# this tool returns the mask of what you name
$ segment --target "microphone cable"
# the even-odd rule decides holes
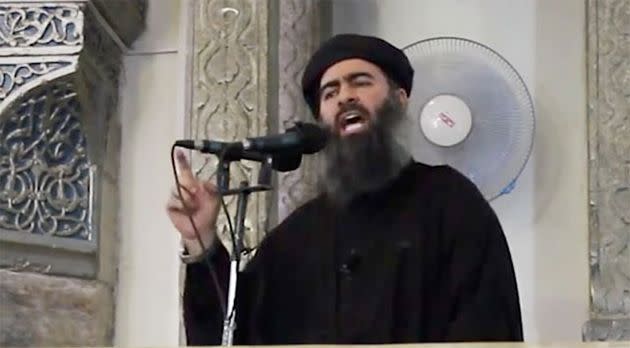
[[[204,244],[197,227],[192,217],[191,210],[184,202],[182,192],[182,185],[180,184],[175,161],[175,150],[180,145],[174,144],[171,149],[171,162],[173,173],[178,195],[191,224],[197,240],[202,250],[202,254],[206,254],[208,247]],[[224,293],[215,270],[208,257],[204,257],[205,263],[210,273],[215,290],[219,299],[220,306],[224,317],[227,315],[227,300]],[[218,188],[217,193],[221,202],[222,207],[228,223],[229,232],[231,237],[234,250],[236,250],[236,241],[235,234],[225,199],[222,191]],[[229,148],[225,148],[220,155],[220,161],[222,161],[228,149]],[[215,243],[220,243],[220,240],[215,240]],[[218,239],[218,235],[214,237]]]

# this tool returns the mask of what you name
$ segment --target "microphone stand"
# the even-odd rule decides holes
[[[235,189],[229,189],[229,172],[230,164],[232,160],[228,158],[220,159],[218,166],[217,179],[219,189],[223,196],[230,195],[237,195],[237,209],[236,214],[233,247],[230,263],[230,272],[227,302],[227,309],[223,324],[222,346],[233,346],[234,331],[236,330],[236,310],[235,306],[239,267],[244,246],[245,219],[248,201],[250,193],[268,191],[272,189],[271,184],[272,156],[266,156],[266,160],[262,163],[258,180],[258,185],[254,186],[249,186],[249,182],[245,180],[241,182],[239,187]]]

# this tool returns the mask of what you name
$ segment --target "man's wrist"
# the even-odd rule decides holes
[[[201,234],[203,245],[201,245],[198,239],[183,239],[182,241],[183,247],[180,256],[182,262],[189,264],[203,261],[203,259],[207,257],[211,254],[214,249],[215,240],[215,229],[213,229],[208,233]]]

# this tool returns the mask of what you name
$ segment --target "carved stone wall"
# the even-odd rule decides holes
[[[104,345],[112,343],[113,295],[116,284],[118,211],[118,163],[120,143],[120,127],[116,111],[121,55],[143,29],[144,0],[113,0],[109,3],[122,11],[113,17],[107,9],[101,14],[97,4],[84,0],[66,1],[50,0],[45,2],[23,1],[3,1],[0,5],[0,269],[0,322],[0,346]],[[109,14],[109,23],[102,14]],[[121,23],[133,18],[133,23]]]
[[[584,339],[589,341],[600,340],[630,340],[630,58],[630,0],[589,0],[587,24],[588,30],[588,72],[589,166],[590,232],[591,320],[584,327]]]
[[[297,121],[314,122],[312,115],[303,98],[301,91],[301,79],[303,71],[309,59],[328,32],[324,18],[328,13],[329,5],[326,1],[318,0],[279,0],[279,24],[278,61],[279,97],[278,130],[283,131]],[[296,208],[316,194],[316,162],[313,156],[304,156],[300,169],[279,175],[278,186],[278,221],[282,221]]]
[[[191,136],[196,139],[235,140],[267,133],[267,57],[268,53],[267,36],[267,0],[200,0],[193,2],[194,10],[193,56],[192,69],[192,105],[190,127]],[[245,243],[249,246],[256,245],[260,240],[267,216],[266,202],[259,193],[250,197],[245,224]],[[235,187],[243,180],[247,180],[252,184],[256,184],[258,167],[255,163],[245,162],[234,162],[231,167],[231,187]],[[217,162],[216,157],[193,154],[192,163],[197,175],[215,180]],[[225,216],[221,214],[220,228],[221,238],[227,239],[229,235]],[[236,201],[236,196],[230,196],[225,198],[228,206],[233,207]],[[230,214],[234,216],[235,211],[231,209]]]

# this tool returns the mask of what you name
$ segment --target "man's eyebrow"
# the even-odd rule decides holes
[[[363,77],[367,77],[373,79],[374,77],[371,73],[367,72],[356,72],[350,74],[345,77],[346,80],[353,80],[357,78]]]
[[[343,78],[344,80],[349,81],[362,77],[367,77],[373,79],[374,77],[371,73],[367,72],[355,72],[347,75]],[[340,85],[340,83],[339,79],[335,79],[328,82],[321,86],[319,90],[320,94],[326,89],[332,87],[336,87]]]
[[[333,87],[338,87],[340,84],[340,82],[337,78],[326,83],[320,87],[319,91],[320,95],[325,89]]]

